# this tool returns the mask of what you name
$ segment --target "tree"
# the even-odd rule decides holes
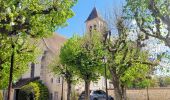
[[[75,69],[77,73],[77,76],[84,81],[85,85],[85,96],[86,100],[89,100],[89,93],[90,83],[91,81],[95,81],[99,78],[100,74],[100,70],[102,62],[103,52],[103,47],[101,39],[101,34],[96,32],[92,32],[91,35],[87,34],[84,36],[80,38],[73,41],[73,45],[69,45],[71,46],[66,48],[72,48],[66,53],[65,57],[67,57],[67,61],[66,59],[65,62],[68,66],[69,65],[75,66]]]
[[[104,42],[106,49],[107,53],[107,65],[110,72],[113,84],[115,90],[115,94],[116,100],[125,100],[127,99],[126,94],[126,87],[131,84],[133,83],[130,83],[136,80],[136,79],[140,79],[141,81],[145,78],[149,71],[150,67],[154,65],[155,64],[150,61],[148,61],[148,55],[147,51],[141,50],[142,46],[143,46],[141,43],[142,39],[141,35],[138,35],[137,39],[135,41],[131,41],[128,37],[129,32],[128,28],[125,24],[125,22],[123,18],[121,17],[117,17],[116,21],[116,27],[118,36],[112,39],[111,36],[112,36],[111,31],[106,32],[104,35]]]
[[[168,0],[127,0],[127,4],[126,4],[124,12],[125,10],[126,14],[126,18],[130,19],[135,20],[137,26],[140,30],[142,32],[146,35],[146,37],[150,36],[159,39],[164,42],[166,46],[170,47],[170,18],[169,7],[170,1]]]
[[[12,39],[8,37],[3,35],[3,37],[1,37],[0,44],[1,42],[0,55],[1,62],[0,65],[0,89],[5,89],[8,85],[9,72],[10,66],[11,61],[10,60],[11,54],[14,53],[15,55],[14,60],[13,58],[14,64],[13,71],[14,69],[13,76],[13,82],[16,82],[20,76],[26,72],[28,68],[28,66],[30,62],[34,62],[36,58],[37,58],[40,53],[40,50],[36,47],[37,45],[35,40],[34,39],[35,43],[33,43],[31,38],[27,37],[28,38],[24,41],[21,40],[23,40],[22,38],[24,37],[19,37],[13,38],[14,44],[15,42],[15,47],[14,51],[12,50],[11,49],[11,44],[10,46],[11,40]],[[26,38],[25,36],[24,38]]]
[[[78,36],[73,36],[72,38],[68,39],[66,43],[64,45],[60,50],[60,54],[56,56],[52,64],[52,69],[55,74],[60,75],[66,80],[67,84],[67,100],[70,100],[71,98],[71,87],[74,81],[75,82],[76,80],[76,71],[75,66],[74,66],[67,62],[71,59],[74,59],[70,57],[75,56],[73,55],[72,55],[74,51],[75,53],[76,49],[76,48],[78,44],[79,38]]]
[[[12,41],[14,37],[20,36],[19,37],[25,36],[25,37],[29,36],[32,38],[38,38],[50,35],[55,29],[65,25],[67,24],[65,23],[67,19],[73,16],[73,12],[71,8],[75,3],[78,0],[60,0],[62,1],[54,0],[42,0],[44,1],[38,0],[0,0],[0,4],[1,8],[0,13],[1,18],[0,19],[0,34],[8,36],[10,38],[11,42],[9,43],[11,46],[10,52],[11,50],[10,63],[9,79],[8,94],[8,100],[10,100],[10,92],[12,87],[13,75],[15,55],[16,46],[15,42],[17,41]],[[21,38],[24,39],[26,38]]]
[[[165,77],[165,84],[166,86],[170,86],[170,77]]]

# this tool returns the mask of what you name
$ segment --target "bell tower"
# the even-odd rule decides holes
[[[94,7],[90,14],[85,22],[86,24],[86,32],[89,33],[90,33],[95,30],[95,31],[102,32],[103,32],[106,27],[106,23],[100,16],[96,8],[97,7]]]

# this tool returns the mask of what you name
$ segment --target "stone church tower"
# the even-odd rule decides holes
[[[99,32],[103,32],[104,31],[106,27],[106,23],[102,18],[102,16],[101,18],[96,8],[95,6],[92,11],[85,22],[86,24],[86,32],[89,33],[90,33],[94,30],[98,31]]]

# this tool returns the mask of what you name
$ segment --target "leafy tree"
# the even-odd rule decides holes
[[[159,76],[158,78],[158,82],[160,87],[166,87],[170,85],[170,77],[166,76],[163,77]]]
[[[107,57],[107,65],[111,75],[111,77],[115,91],[116,100],[125,100],[127,99],[126,94],[126,87],[128,87],[128,85],[132,84],[132,82],[138,79],[144,80],[149,71],[150,67],[154,65],[155,64],[150,61],[148,61],[148,54],[146,51],[142,50],[141,49],[142,45],[141,43],[142,39],[140,35],[138,35],[138,37],[135,42],[128,39],[128,34],[129,32],[127,26],[126,26],[123,18],[119,17],[117,17],[116,28],[117,28],[118,36],[113,39],[111,39],[111,35],[112,36],[110,31],[105,33],[104,36],[105,37],[104,42],[106,46],[106,51],[108,52]]]
[[[11,49],[11,44],[10,46],[11,40],[12,39],[4,35],[2,36],[1,34],[1,38],[0,42],[1,44],[0,53],[0,57],[1,61],[0,68],[0,89],[5,89],[8,85],[8,80],[10,71],[9,69],[11,61],[10,60],[11,54],[14,53],[15,55],[14,60],[14,64],[13,81],[16,82],[20,76],[26,72],[28,68],[29,63],[34,61],[37,57],[40,52],[40,51],[37,47],[36,48],[37,44],[32,42],[32,39],[28,37],[27,38],[24,42],[22,38],[26,38],[27,37],[16,37],[11,41],[15,41],[12,43],[15,43],[15,48],[13,52]],[[35,39],[34,41],[36,42]]]
[[[137,26],[141,31],[141,32],[145,33],[146,37],[150,36],[161,40],[164,41],[165,45],[168,45],[166,46],[170,47],[170,18],[169,7],[170,1],[168,0],[126,0],[127,2],[126,6],[124,11],[125,11],[127,16],[125,16],[129,19],[135,20]]]
[[[165,77],[165,84],[166,86],[170,86],[170,77]]]
[[[70,100],[71,98],[71,91],[72,87],[71,89],[72,84],[76,81],[76,73],[77,75],[76,71],[75,66],[74,66],[69,63],[68,63],[70,59],[74,59],[70,57],[72,57],[75,55],[72,55],[74,51],[75,53],[77,49],[76,48],[78,45],[79,37],[77,36],[73,36],[72,38],[68,39],[68,40],[60,50],[60,55],[57,55],[54,60],[52,64],[52,69],[55,74],[60,75],[65,78],[65,79],[67,83],[67,100]]]
[[[75,3],[78,0],[59,0],[61,1],[55,0],[7,0],[0,0],[0,17],[1,15],[0,22],[0,33],[1,35],[5,35],[9,37],[11,41],[9,42],[11,54],[10,59],[9,83],[8,90],[8,100],[10,100],[10,93],[12,85],[13,78],[13,74],[15,59],[15,55],[16,57],[15,50],[17,49],[17,45],[15,42],[17,41],[12,41],[14,37],[18,36],[21,37],[26,37],[30,36],[32,38],[38,38],[50,35],[55,29],[60,27],[66,25],[66,20],[71,17],[73,16],[73,12],[71,8]],[[26,38],[22,38],[24,42],[24,40]],[[9,70],[9,65],[8,68]]]
[[[101,59],[103,55],[103,46],[101,41],[101,34],[99,33],[94,32],[90,35],[88,34],[84,36],[81,38],[76,39],[72,40],[72,44],[74,45],[70,45],[67,47],[64,48],[69,48],[65,54],[64,56],[60,56],[68,59],[66,60],[64,60],[66,65],[69,65],[74,66],[78,77],[81,79],[83,79],[85,83],[85,96],[86,100],[90,99],[89,98],[89,89],[90,83],[91,81],[95,81],[99,78],[100,74],[99,68],[100,69],[102,63],[102,59]]]

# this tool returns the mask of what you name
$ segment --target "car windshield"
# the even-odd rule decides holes
[[[105,92],[100,90],[96,90],[98,91],[94,91],[93,93],[96,94],[105,94]]]

